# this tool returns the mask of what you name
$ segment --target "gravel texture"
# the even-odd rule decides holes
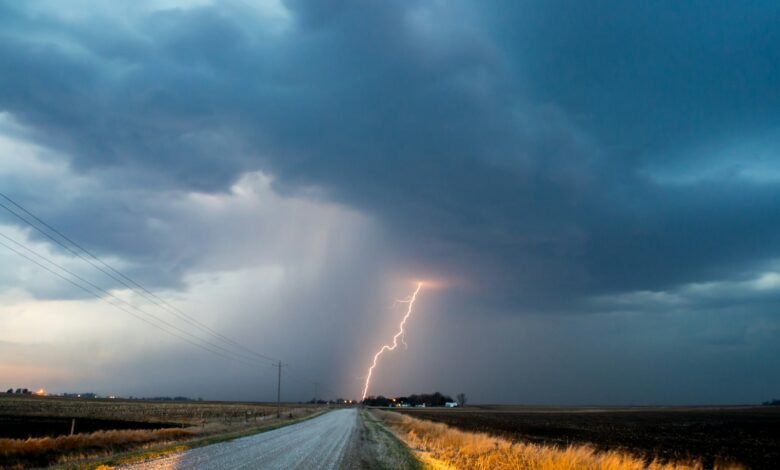
[[[323,415],[303,422],[231,441],[190,450],[173,456],[121,468],[136,469],[177,469],[186,468],[209,469],[251,469],[255,468],[270,469],[333,469],[341,467],[347,445],[355,433],[357,418],[356,409],[343,409],[329,412]]]

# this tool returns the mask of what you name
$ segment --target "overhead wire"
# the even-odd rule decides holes
[[[159,308],[181,319],[186,323],[202,332],[258,358],[272,362],[278,362],[277,358],[259,353],[216,331],[172,305],[168,302],[154,294],[141,284],[113,267],[38,217],[5,194],[0,192],[0,196],[69,243],[89,256],[88,258],[40,228],[0,201],[0,206],[11,214],[75,256],[90,264],[96,269]],[[99,265],[104,266],[108,271]]]
[[[148,324],[197,347],[227,359],[243,361],[234,357],[228,356],[218,351],[196,342],[167,329],[115,303],[111,302],[101,295],[73,280],[61,274],[0,240],[0,245],[33,263],[43,269],[69,283],[98,299],[104,301],[110,305]],[[4,238],[8,238],[1,234]]]
[[[91,288],[133,309],[178,332],[191,338],[195,341],[199,341],[212,348],[218,349],[224,353],[245,361],[254,361],[254,359],[248,356],[242,356],[230,350],[224,348],[219,345],[194,335],[162,319],[115,295],[109,291],[95,284],[76,273],[66,268],[8,236],[0,232],[1,237],[11,242],[40,259],[46,262],[60,270],[77,279]],[[31,258],[25,256],[28,260]],[[18,254],[17,250],[13,250]]]
[[[269,365],[276,367],[280,360],[257,352],[233,339],[218,332],[189,315],[152,292],[142,284],[118,270],[37,216],[7,195],[0,192],[1,197],[39,224],[58,236],[61,241],[0,201],[0,207],[73,255],[86,262],[105,275],[143,298],[148,302],[184,321],[190,326],[245,352],[239,353],[195,335],[144,310],[116,296],[109,291],[99,286],[31,249],[23,244],[1,233],[2,237],[64,272],[91,287],[91,289],[59,273],[1,241],[0,245],[4,247],[98,299],[150,325],[203,350],[224,358],[255,366],[260,359],[274,363]],[[326,387],[321,387],[321,382],[301,378],[298,374],[294,374],[289,378],[311,385],[318,385],[322,391],[334,391]],[[153,319],[152,321],[108,300],[105,295]],[[104,294],[95,293],[92,289]],[[72,246],[64,244],[63,240]]]

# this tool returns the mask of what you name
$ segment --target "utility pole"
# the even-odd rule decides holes
[[[282,364],[281,359],[278,363],[278,376],[277,399],[277,418],[281,418],[281,374]]]

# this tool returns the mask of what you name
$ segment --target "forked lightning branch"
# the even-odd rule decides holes
[[[392,343],[383,345],[378,352],[374,355],[372,365],[369,367],[364,386],[361,400],[365,399],[367,395],[373,371],[377,365],[379,357],[386,351],[393,351],[398,345],[398,341],[400,338],[403,342],[403,337],[405,332],[404,328],[407,321],[413,312],[414,304],[423,284],[422,282],[418,282],[416,289],[407,299],[399,302],[407,304],[407,311],[399,325],[399,330],[392,339]]]

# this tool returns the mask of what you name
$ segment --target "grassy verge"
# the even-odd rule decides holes
[[[269,431],[308,420],[327,412],[327,410],[322,410],[300,418],[296,418],[273,422],[243,430],[224,433],[181,442],[168,443],[143,449],[120,453],[113,456],[67,463],[54,468],[60,470],[78,470],[97,469],[104,470],[123,465],[129,465],[166,457],[188,450],[229,441],[244,437]]]
[[[415,450],[426,468],[512,469],[568,470],[572,469],[597,470],[702,470],[703,466],[697,462],[647,462],[632,455],[617,451],[599,452],[588,446],[576,445],[561,447],[513,442],[486,434],[460,431],[443,424],[414,418],[396,413],[376,410],[374,414],[389,427],[410,447]],[[726,469],[735,469],[743,467],[728,465],[715,468]]]
[[[360,424],[361,468],[383,469],[392,470],[398,469],[415,470],[423,469],[422,464],[415,458],[410,449],[369,412],[360,409]]]
[[[107,467],[138,462],[166,456],[189,449],[230,440],[296,423],[323,413],[325,410],[304,409],[289,411],[287,419],[262,421],[258,424],[227,422],[210,423],[199,427],[146,430],[119,430],[101,431],[64,436],[21,439],[0,439],[0,468],[11,470],[56,465],[60,468],[77,469]]]

